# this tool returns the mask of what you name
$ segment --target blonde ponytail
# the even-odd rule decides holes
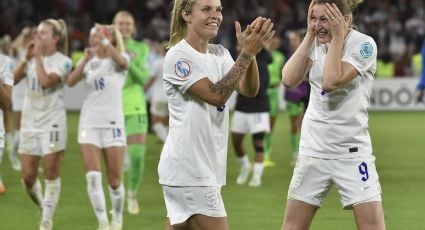
[[[125,51],[125,47],[122,35],[120,31],[114,26],[111,25],[110,27],[112,27],[113,32],[115,40],[115,46],[119,52],[123,52]]]
[[[180,41],[186,36],[187,30],[187,26],[185,21],[181,15],[183,11],[186,11],[187,13],[191,13],[194,3],[195,5],[196,0],[175,0],[172,12],[171,24],[170,29],[170,40],[168,44],[167,48],[170,48]]]

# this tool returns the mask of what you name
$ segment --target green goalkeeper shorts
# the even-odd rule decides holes
[[[125,127],[126,135],[129,136],[136,134],[145,134],[147,133],[148,125],[148,119],[146,114],[135,114],[131,115],[126,115],[125,118]]]

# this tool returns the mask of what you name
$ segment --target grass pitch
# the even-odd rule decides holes
[[[403,229],[416,230],[425,229],[423,224],[425,209],[425,202],[423,197],[425,193],[425,112],[371,112],[369,122],[378,171],[383,191],[383,200],[387,229]],[[274,133],[272,158],[278,164],[274,167],[266,168],[263,178],[263,185],[258,188],[234,185],[239,168],[231,145],[229,145],[227,184],[222,190],[231,230],[267,230],[280,229],[282,220],[288,187],[292,173],[292,167],[289,166],[290,156],[289,128],[287,114],[282,112],[278,118]],[[97,221],[91,207],[86,191],[85,176],[77,142],[78,113],[70,112],[68,118],[68,146],[62,168],[62,192],[54,219],[54,230],[92,230],[97,228]],[[147,147],[145,175],[141,189],[138,195],[141,206],[141,213],[136,216],[125,213],[124,220],[124,229],[133,230],[143,229],[150,230],[163,230],[166,213],[161,189],[158,183],[157,166],[162,145],[155,136],[150,134]],[[38,211],[21,186],[19,173],[12,170],[5,153],[1,169],[3,179],[8,191],[0,197],[0,230],[23,230],[38,229],[39,219]],[[334,188],[329,195],[323,207],[315,216],[311,229],[316,230],[347,230],[356,229],[352,211],[342,210],[337,193]],[[252,161],[253,155],[249,137],[244,141]],[[108,190],[104,186],[108,206],[110,208]]]

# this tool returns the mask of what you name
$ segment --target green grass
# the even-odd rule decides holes
[[[370,127],[378,171],[383,191],[384,206],[387,229],[424,229],[423,223],[425,210],[424,196],[425,192],[425,114],[421,112],[371,112],[370,117]],[[290,157],[287,114],[280,114],[276,127],[273,142],[273,158],[278,165],[265,170],[261,188],[252,188],[245,186],[236,186],[234,182],[239,168],[231,146],[229,146],[228,169],[227,178],[229,184],[222,189],[231,230],[267,230],[280,229],[289,182],[292,174],[292,169],[289,165]],[[85,178],[76,138],[77,134],[78,113],[70,113],[68,119],[69,128],[68,145],[62,168],[62,193],[54,219],[54,230],[94,230],[98,225],[87,196]],[[161,145],[156,137],[149,135],[144,182],[139,193],[139,198],[141,205],[141,212],[138,216],[124,215],[124,229],[135,229],[158,230],[164,229],[165,209],[161,190],[158,183],[157,168]],[[39,213],[21,186],[19,173],[12,170],[5,154],[1,171],[8,192],[0,197],[0,230],[23,230],[38,229]],[[356,230],[352,211],[342,210],[337,193],[333,189],[327,199],[323,208],[319,210],[310,229],[323,230]],[[246,138],[246,148],[252,152],[249,138]],[[108,206],[110,207],[108,194],[107,196]]]

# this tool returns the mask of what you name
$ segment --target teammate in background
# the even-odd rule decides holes
[[[294,166],[299,150],[299,146],[301,127],[302,122],[304,115],[304,113],[308,103],[309,92],[309,88],[308,79],[306,79],[297,86],[293,88],[286,88],[284,94],[284,98],[286,102],[286,109],[288,113],[290,121],[290,138],[292,154],[292,159],[290,164]],[[302,41],[302,37],[300,31],[288,31],[289,48],[290,56],[294,53]]]
[[[41,22],[38,26],[35,38],[27,47],[24,58],[15,68],[14,73],[15,81],[18,82],[25,77],[26,89],[22,113],[19,152],[21,160],[22,179],[29,196],[42,211],[42,217],[39,230],[52,229],[52,220],[60,194],[61,189],[60,166],[66,145],[67,138],[66,115],[64,103],[64,84],[72,66],[71,59],[66,56],[68,44],[66,23],[62,20],[48,19]],[[41,183],[38,179],[38,167],[41,158],[44,162],[45,192],[43,199]]]
[[[425,41],[424,39],[421,50],[422,62],[421,74],[420,79],[417,86],[417,97],[416,97],[418,102],[423,102],[424,100],[425,82]]]
[[[5,133],[4,124],[3,120],[4,112],[10,109],[11,103],[11,94],[14,81],[12,71],[12,62],[7,56],[0,54],[0,170],[1,168],[1,164],[3,157],[4,150],[5,144]],[[0,173],[0,195],[4,193],[6,189],[3,183],[1,175],[1,170]]]
[[[268,69],[270,77],[269,84],[267,91],[270,107],[270,133],[265,133],[264,142],[264,163],[263,161],[265,167],[273,166],[276,164],[271,160],[272,146],[272,136],[273,130],[277,116],[279,112],[279,102],[280,98],[279,93],[279,88],[281,80],[281,70],[286,59],[283,53],[279,50],[281,43],[279,36],[274,36],[267,46],[267,50],[268,49],[272,57],[272,63],[268,64]]]
[[[166,44],[153,41],[153,45],[158,56],[153,62],[151,68],[151,75],[145,87],[145,91],[152,90],[152,95],[150,111],[151,115],[152,128],[158,138],[164,143],[168,133],[168,124],[169,116],[167,96],[165,94],[163,84],[163,66],[164,58],[166,51]]]
[[[137,193],[141,184],[144,172],[144,167],[148,122],[145,96],[143,90],[143,85],[146,84],[148,76],[147,58],[149,53],[149,48],[145,43],[134,40],[133,38],[136,34],[135,25],[135,21],[132,15],[126,11],[120,11],[115,16],[113,22],[115,26],[121,33],[124,40],[125,48],[130,57],[128,69],[128,75],[125,81],[123,92],[123,100],[125,120],[125,126],[127,138],[127,151],[129,163],[128,168],[128,182],[127,209],[130,214],[138,214],[140,210],[137,198]]]
[[[267,91],[269,84],[269,77],[268,66],[272,61],[272,57],[266,49],[264,49],[256,55],[256,61],[258,65],[258,69],[260,84],[258,94],[253,98],[247,97],[238,92],[235,109],[232,119],[231,132],[233,145],[240,164],[240,171],[235,183],[239,185],[245,184],[252,169],[253,174],[248,185],[252,187],[256,187],[260,186],[264,168],[263,162],[264,158],[264,138],[265,134],[270,132],[270,119],[269,115],[270,107]],[[254,163],[253,168],[243,146],[243,141],[246,134],[252,134],[252,144],[255,151]]]
[[[307,32],[305,37],[298,48],[288,61],[282,70],[283,84],[288,87],[295,87],[305,79],[308,72],[311,88],[310,101],[303,121],[299,154],[289,188],[285,216],[282,229],[308,229],[317,210],[323,203],[332,185],[336,185],[344,209],[354,209],[354,215],[358,229],[372,229],[381,230],[385,229],[384,214],[381,198],[381,188],[375,165],[375,158],[372,153],[371,139],[367,129],[368,125],[368,116],[367,109],[369,105],[370,94],[376,68],[377,56],[377,49],[376,44],[372,38],[357,31],[352,28],[353,16],[352,12],[361,1],[357,0],[338,1],[334,0],[314,0],[310,3],[307,19]]]
[[[13,139],[9,153],[9,158],[11,162],[13,169],[20,171],[21,167],[18,154],[20,127],[24,99],[25,95],[26,87],[25,81],[21,81],[13,87],[12,96],[13,126],[14,128]],[[13,54],[16,64],[24,60],[25,51],[27,46],[34,38],[36,34],[36,28],[28,27],[24,27],[19,35],[13,40],[12,45]]]
[[[162,186],[164,198],[167,210],[167,229],[180,230],[184,229],[223,230],[228,229],[226,213],[221,195],[221,188],[226,182],[226,171],[228,132],[228,115],[229,110],[226,106],[227,100],[235,90],[246,96],[254,97],[258,93],[259,85],[259,78],[257,65],[254,57],[274,35],[272,20],[259,17],[255,20],[242,32],[240,24],[235,21],[236,35],[241,51],[236,61],[233,60],[228,50],[220,45],[209,44],[209,41],[217,35],[219,27],[223,20],[221,0],[175,0],[172,13],[169,45],[170,49],[165,56],[164,65],[164,87],[168,100],[170,112],[170,130],[162,151],[158,168],[159,182]]]
[[[120,178],[126,143],[122,102],[122,90],[127,73],[129,58],[125,51],[123,40],[119,31],[114,26],[97,24],[90,31],[89,43],[90,47],[86,48],[85,55],[76,68],[70,74],[67,82],[68,86],[74,86],[83,78],[89,88],[89,92],[81,110],[78,139],[86,171],[87,191],[94,211],[99,222],[99,230],[110,229],[105,202],[105,197],[102,185],[101,164],[102,155],[105,160],[112,210],[111,230],[121,230],[123,222],[123,213],[125,190]]]

